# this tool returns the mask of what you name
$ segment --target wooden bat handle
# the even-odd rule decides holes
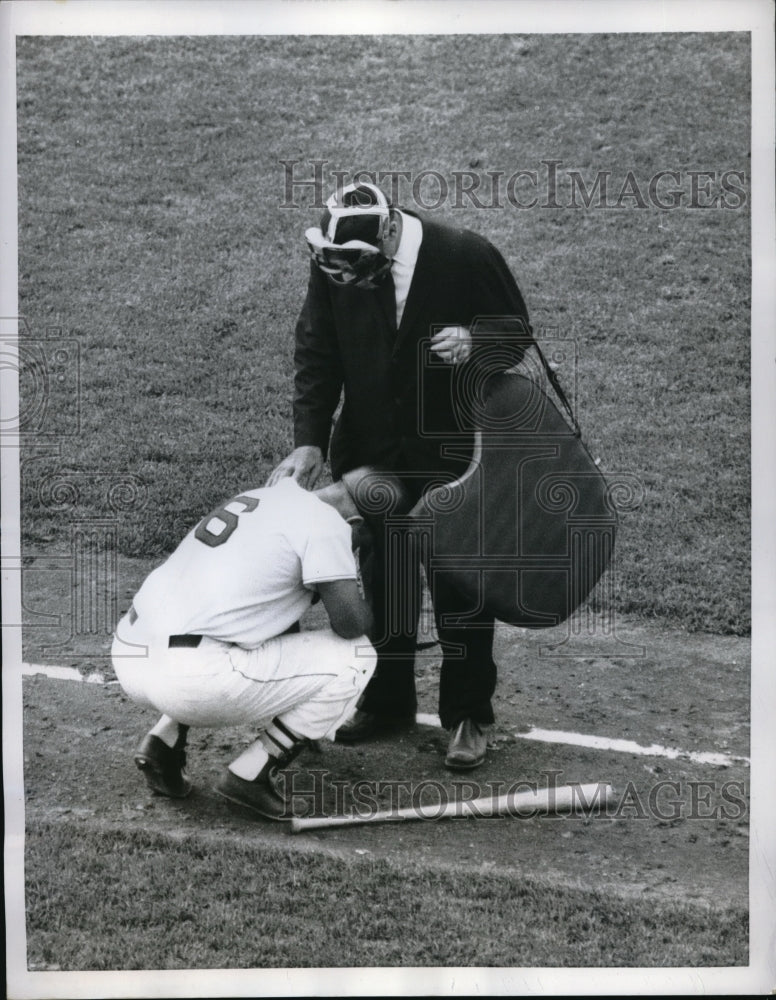
[[[296,817],[291,820],[291,831],[295,833],[316,829],[382,822],[393,822],[417,820],[437,820],[446,818],[489,817],[506,815],[529,816],[538,813],[580,811],[605,806],[613,793],[612,785],[599,782],[524,791],[468,800],[458,800],[407,807],[399,809],[328,816]]]

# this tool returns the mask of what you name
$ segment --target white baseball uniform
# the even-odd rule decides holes
[[[168,559],[147,577],[134,599],[132,610],[119,621],[112,649],[113,664],[122,687],[131,698],[185,725],[212,727],[241,724],[258,725],[278,717],[296,734],[314,739],[332,735],[351,711],[374,669],[377,655],[366,637],[346,641],[329,629],[282,635],[311,606],[317,583],[357,578],[350,528],[335,509],[287,478],[271,488],[249,490],[223,504],[192,529]],[[201,637],[197,645],[179,646],[181,636]]]

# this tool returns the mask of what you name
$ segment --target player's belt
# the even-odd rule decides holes
[[[197,648],[200,644],[202,636],[197,634],[179,634],[169,636],[168,643],[168,648]],[[130,625],[134,625],[138,620],[139,616],[133,604],[129,607],[128,614]]]
[[[169,648],[195,648],[199,646],[202,636],[197,634],[180,634],[169,636],[168,645]]]

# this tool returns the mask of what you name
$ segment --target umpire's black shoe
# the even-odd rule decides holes
[[[174,798],[184,798],[190,793],[192,785],[185,772],[186,756],[182,748],[172,749],[155,735],[147,734],[143,740],[134,757],[136,765],[143,773],[150,789],[159,794]]]
[[[485,761],[487,746],[487,738],[478,724],[470,719],[464,719],[453,729],[449,743],[445,764],[448,769],[463,771],[471,770],[481,765]]]
[[[356,709],[354,715],[336,731],[335,742],[352,743],[364,741],[378,735],[390,733],[411,728],[415,722],[415,713],[398,716],[382,716]]]
[[[252,781],[241,778],[228,769],[214,788],[217,793],[231,802],[243,807],[265,818],[278,821],[290,821],[293,817],[293,813],[286,801],[263,772],[258,778]]]

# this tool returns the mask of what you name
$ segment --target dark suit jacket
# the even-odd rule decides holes
[[[307,296],[296,328],[294,422],[295,446],[318,445],[326,455],[330,440],[332,418],[344,387],[344,404],[331,441],[331,466],[335,479],[350,468],[369,463],[400,472],[431,474],[445,469],[458,475],[467,464],[472,442],[472,411],[487,375],[503,371],[517,363],[532,340],[525,304],[516,283],[500,253],[488,240],[470,231],[453,228],[422,215],[423,237],[401,324],[395,330],[395,313],[380,291],[335,286],[312,264]],[[473,349],[469,361],[456,367],[436,359],[428,350],[428,340],[436,330],[449,325],[463,325],[472,329]],[[442,445],[456,445],[457,456],[442,454]]]

